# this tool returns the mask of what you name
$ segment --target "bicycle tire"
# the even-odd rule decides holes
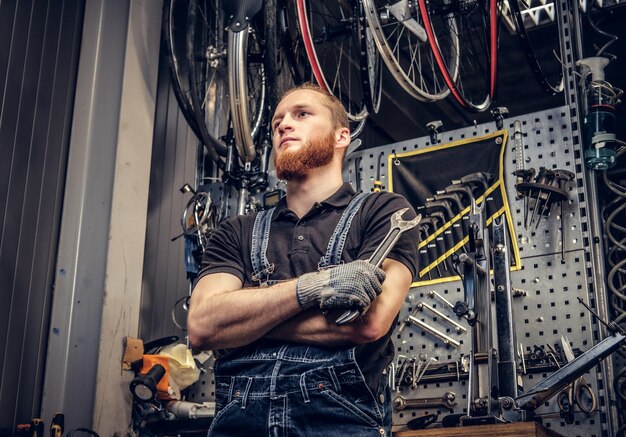
[[[345,6],[345,2],[332,2],[297,0],[298,19],[301,34],[314,77],[319,86],[327,90],[342,102],[348,113],[350,121],[357,125],[353,132],[357,130],[367,117],[368,113],[361,84],[361,69],[360,65],[355,66],[354,60],[360,60],[360,44],[354,31],[360,24],[359,20],[354,16],[354,8]]]
[[[205,36],[203,32],[207,27],[198,24],[198,20],[203,21],[203,16],[199,12],[197,0],[190,0],[187,18],[186,53],[188,76],[189,93],[191,104],[198,128],[201,134],[201,140],[207,147],[211,160],[216,162],[220,161],[216,148],[210,147],[210,145],[221,146],[222,151],[222,155],[226,155],[226,147],[224,143],[210,135],[208,129],[205,119],[205,98],[201,102],[200,97],[206,96],[206,89],[203,68],[198,71],[198,66],[202,67],[206,62],[204,53],[200,52],[197,47],[198,41],[203,42]]]
[[[176,8],[172,6],[177,0],[166,0],[164,7],[164,23],[166,47],[168,63],[171,79],[171,85],[181,112],[196,136],[200,138],[201,136],[191,105],[184,93],[182,84],[184,75],[181,71],[181,60],[178,59],[174,35],[176,27],[174,13]]]
[[[244,164],[250,163],[257,157],[255,141],[260,131],[266,109],[265,102],[266,95],[265,76],[263,61],[263,48],[259,40],[259,36],[251,22],[246,28],[237,32],[228,30],[228,60],[230,105],[235,145],[240,159]]]
[[[388,0],[362,0],[363,5],[369,29],[383,61],[398,84],[410,95],[419,101],[430,102],[440,100],[448,96],[450,92],[440,75],[438,67],[432,51],[427,42],[421,15],[405,1],[400,1],[390,5]],[[445,50],[450,56],[457,54],[459,41],[451,38],[445,41],[453,46]],[[453,69],[457,59],[452,57],[447,62]]]
[[[509,9],[515,25],[518,38],[528,64],[535,78],[545,92],[550,95],[554,95],[563,91],[564,87],[564,78],[562,65],[556,56],[554,62],[545,69],[540,64],[529,35],[522,12],[519,6],[518,0],[508,0]],[[556,23],[552,23],[554,27],[557,27]],[[545,44],[543,37],[541,42]],[[551,70],[549,74],[547,70]]]
[[[272,116],[279,99],[285,91],[304,82],[308,72],[309,76],[308,60],[301,39],[297,39],[297,29],[294,24],[297,16],[293,6],[289,7],[293,2],[285,0],[264,0],[264,35],[265,47],[264,62],[266,74],[267,89],[268,115]]]
[[[360,63],[361,69],[361,77],[365,103],[369,113],[379,113],[382,94],[382,62],[371,31],[367,24],[363,4],[360,0],[355,3],[356,10],[354,15],[358,17],[360,24],[357,28],[361,51],[361,59]]]
[[[282,65],[287,67],[288,73],[284,73],[291,85],[298,85],[310,80],[312,76],[311,66],[309,62],[302,38],[298,29],[298,24],[297,5],[291,0],[279,0],[278,17],[278,31],[281,42],[282,53],[285,59]]]
[[[488,109],[496,94],[498,20],[497,7],[497,0],[476,0],[464,2],[456,0],[444,2],[437,1],[417,0],[430,45],[444,80],[455,100],[465,109],[471,112],[482,112]],[[458,73],[455,80],[446,61],[448,57],[442,49],[447,38],[456,38],[465,45],[459,47],[459,52],[453,57],[458,57]]]
[[[221,18],[210,2],[195,3],[185,0],[168,0],[165,4],[165,37],[172,85],[177,102],[182,114],[195,135],[205,147],[211,160],[223,168],[223,163],[219,156],[225,156],[227,149],[222,137],[227,131],[224,113],[227,116],[227,108],[223,108],[214,103],[209,110],[194,107],[192,93],[197,93],[195,100],[203,103],[207,101],[218,102],[225,100],[225,88],[226,74],[221,72],[224,68],[224,57],[219,55],[222,48],[218,47],[222,36],[214,30],[222,27],[216,24]],[[192,56],[189,62],[188,49],[189,12],[192,7],[201,10],[201,15],[207,20],[212,20],[212,26],[205,23],[200,27],[203,31],[196,33],[194,25],[194,36],[191,42],[191,50],[202,55]],[[212,56],[212,67],[208,68],[207,56]],[[191,70],[205,72],[202,74],[190,74]],[[214,48],[209,53],[206,49],[207,44]]]

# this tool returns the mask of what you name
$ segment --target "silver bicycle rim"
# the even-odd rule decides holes
[[[378,14],[378,12],[373,0],[362,0],[364,7],[367,20],[380,55],[394,78],[400,85],[404,89],[413,97],[420,101],[429,102],[440,100],[448,96],[450,91],[441,80],[440,92],[430,92],[418,86],[406,73],[394,55],[393,50],[386,38]],[[418,76],[421,78],[421,71]],[[458,49],[456,51],[458,56]]]

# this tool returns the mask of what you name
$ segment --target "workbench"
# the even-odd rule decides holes
[[[470,426],[449,428],[435,428],[429,429],[393,432],[393,437],[483,437],[487,436],[500,437],[562,437],[561,435],[535,422],[518,422],[512,423]]]

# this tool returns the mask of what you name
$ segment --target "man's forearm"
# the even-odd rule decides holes
[[[303,312],[280,324],[268,332],[264,337],[269,339],[323,346],[341,346],[354,344],[358,343],[360,322],[342,326],[338,326],[333,322],[331,317],[325,316],[318,310],[311,310]]]
[[[382,293],[372,302],[368,312],[357,320],[347,325],[337,326],[334,322],[344,310],[337,311],[324,316],[319,310],[315,309],[300,313],[280,324],[266,334],[266,338],[325,346],[369,343],[377,340],[386,334],[394,322],[405,298],[411,282],[411,274],[407,267],[397,261],[389,259],[384,264],[387,274]]]
[[[193,347],[205,349],[216,349],[238,347],[248,344],[260,338],[279,324],[299,313],[301,309],[295,296],[295,280],[283,282],[270,287],[260,288],[239,289],[241,282],[235,283],[233,275],[223,276],[217,275],[202,279],[195,287],[192,297],[188,319],[188,335]]]

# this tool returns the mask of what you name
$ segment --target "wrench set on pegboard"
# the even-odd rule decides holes
[[[582,166],[579,151],[574,150],[568,108],[561,107],[504,120],[503,168],[500,177],[509,214],[500,214],[509,221],[510,247],[518,249],[518,257],[512,261],[511,279],[516,351],[521,386],[526,390],[567,363],[561,336],[571,345],[574,355],[578,355],[597,343],[597,326],[592,323],[592,317],[578,301],[589,302],[595,298],[589,293],[586,204],[581,180]],[[456,316],[454,305],[465,298],[463,284],[456,274],[448,274],[440,281],[434,279],[436,269],[433,263],[430,277],[414,283],[402,308],[393,338],[397,356],[386,372],[392,389],[395,431],[442,422],[448,414],[468,412],[468,383],[471,327],[466,318]],[[432,138],[426,137],[351,153],[344,164],[344,177],[357,191],[390,190],[390,166],[403,166],[401,155],[475,138],[497,136],[494,122],[439,134],[438,144],[431,144]],[[536,410],[546,426],[563,435],[586,437],[606,435],[607,415],[600,411],[605,406],[606,390],[611,390],[595,367],[585,378],[597,401],[595,410],[588,412],[574,406],[569,416],[560,414],[562,407],[555,396]],[[214,385],[211,363],[207,362],[200,381],[189,391],[188,400],[199,402],[213,400]],[[457,261],[468,241],[456,239],[453,249],[438,253],[440,271],[445,262]],[[458,216],[458,227],[463,228],[465,203],[446,215]],[[491,201],[487,188],[475,190],[480,203]],[[440,196],[456,182],[451,180],[446,186],[433,188]],[[454,232],[453,223],[439,233]],[[426,174],[414,174],[416,180],[425,179]],[[455,161],[441,164],[454,167]],[[413,205],[419,210],[425,205]]]

